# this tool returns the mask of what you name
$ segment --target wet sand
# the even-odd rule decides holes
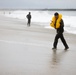
[[[42,26],[38,26],[33,23],[32,22],[31,27],[27,27],[25,20],[14,19],[5,17],[0,15],[0,75],[76,75],[76,59],[75,61],[76,53],[76,35],[67,33],[65,31],[64,34],[65,38],[70,48],[66,51],[65,52],[64,47],[60,40],[59,41],[58,46],[58,50],[54,51],[52,49],[52,45],[56,32],[55,34],[55,30],[50,29],[46,29]]]

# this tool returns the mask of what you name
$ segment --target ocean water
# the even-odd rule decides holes
[[[27,21],[26,14],[27,16],[28,12],[31,12],[32,18],[32,22],[36,23],[38,25],[42,25],[46,28],[53,28],[49,26],[51,25],[50,24],[53,14],[56,12],[57,12],[63,15],[64,25],[65,25],[64,28],[66,32],[76,34],[76,11],[49,11],[47,10],[48,11],[34,10],[16,10],[18,11],[13,11],[9,13],[6,13],[5,16],[15,18],[22,19],[26,21]]]

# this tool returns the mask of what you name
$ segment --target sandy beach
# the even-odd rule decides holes
[[[21,20],[17,19],[9,18],[2,15],[0,15],[0,75],[76,75],[76,44],[76,35],[70,33],[64,32],[64,36],[70,48],[68,49],[70,50],[65,51],[62,43],[59,39],[58,48],[58,50],[54,51],[52,50],[52,46],[56,32],[52,29],[47,29],[43,27],[45,26],[39,26],[32,23],[30,27],[27,27],[25,20]]]

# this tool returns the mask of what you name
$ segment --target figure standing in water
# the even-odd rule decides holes
[[[28,20],[27,25],[30,26],[31,20],[31,12],[28,12],[30,13],[26,16]]]
[[[69,48],[65,40],[63,35],[64,29],[64,23],[62,17],[62,15],[56,12],[55,14],[54,12],[54,15],[52,19],[52,22],[50,24],[52,27],[56,29],[57,33],[54,40],[53,47],[52,49],[54,50],[57,49],[58,39],[60,38],[62,42],[65,47],[64,51],[65,50],[69,49]]]

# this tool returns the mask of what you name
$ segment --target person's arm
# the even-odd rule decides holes
[[[64,22],[61,18],[61,23],[60,21],[61,27],[64,27]]]
[[[30,14],[30,18],[31,20],[31,16]]]
[[[26,15],[26,18],[28,18],[28,15]]]

